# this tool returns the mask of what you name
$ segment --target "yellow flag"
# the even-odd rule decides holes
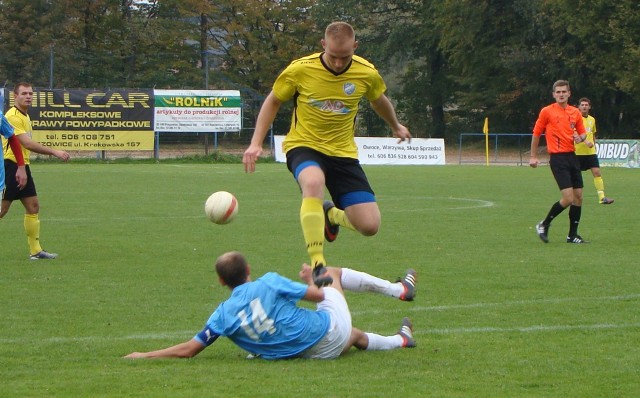
[[[488,121],[488,117],[485,117],[484,125],[483,128],[483,132],[485,136],[485,152],[486,164],[488,167],[489,163],[489,147],[488,136],[489,130]]]

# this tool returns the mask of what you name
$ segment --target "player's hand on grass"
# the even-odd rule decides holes
[[[145,358],[145,357],[144,353],[138,352],[133,352],[123,357],[123,358],[128,359],[138,359]]]

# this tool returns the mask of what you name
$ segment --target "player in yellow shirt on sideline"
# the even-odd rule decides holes
[[[14,133],[14,129],[0,111],[0,133],[4,139],[6,139],[8,144],[17,155],[16,163],[17,171],[15,177],[17,183],[18,189],[23,189],[26,185],[27,181],[26,168],[22,154],[20,150],[20,144]],[[4,194],[5,184],[5,179],[4,156],[2,146],[0,146],[0,193]],[[1,202],[0,204],[0,212],[1,210]]]
[[[583,123],[587,132],[587,136],[586,140],[594,144],[591,148],[586,145],[582,142],[575,144],[575,151],[580,163],[580,167],[582,171],[591,170],[593,177],[595,187],[597,191],[599,204],[610,204],[615,203],[613,199],[606,197],[604,190],[604,183],[601,174],[599,162],[597,155],[595,143],[596,137],[596,121],[594,117],[589,114],[591,107],[591,102],[587,97],[580,98],[578,107],[583,117]]]
[[[386,123],[399,141],[410,141],[411,135],[408,129],[398,121],[394,107],[385,94],[386,85],[373,64],[354,54],[358,44],[352,26],[344,22],[333,22],[327,26],[321,43],[324,51],[295,60],[278,76],[259,113],[251,143],[244,153],[243,161],[246,172],[254,172],[257,158],[262,152],[262,144],[283,101],[294,100],[294,109],[290,129],[283,143],[288,168],[299,185],[302,195],[300,219],[304,239],[313,270],[314,281],[319,286],[331,284],[331,278],[325,267],[327,263],[323,251],[325,238],[329,243],[335,240],[340,226],[357,231],[365,236],[375,235],[379,229],[381,217],[374,193],[360,164],[354,137],[355,123],[361,99],[367,99],[374,110]],[[326,186],[333,201],[323,201]]]
[[[4,164],[6,172],[6,189],[3,195],[0,213],[0,219],[5,216],[14,200],[20,200],[25,208],[24,226],[30,251],[29,258],[33,260],[48,259],[55,259],[58,255],[54,253],[50,253],[42,249],[40,242],[39,202],[34,181],[31,174],[30,165],[30,155],[31,151],[42,154],[52,155],[66,162],[69,158],[69,154],[65,151],[58,150],[47,147],[31,139],[32,130],[30,118],[28,114],[33,98],[33,89],[30,83],[19,83],[14,87],[15,105],[6,112],[5,116],[14,129],[14,133],[19,141],[27,175],[27,182],[24,189],[20,189],[16,180],[16,171],[18,167],[16,156],[10,147],[5,154]],[[3,137],[3,147],[6,147],[6,141]]]

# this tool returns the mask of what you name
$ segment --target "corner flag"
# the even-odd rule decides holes
[[[485,117],[483,129],[483,132],[485,136],[485,150],[486,164],[488,167],[489,163],[489,151],[488,134],[489,132],[488,117]]]

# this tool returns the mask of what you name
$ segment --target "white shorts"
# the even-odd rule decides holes
[[[323,301],[317,304],[317,311],[323,311],[329,313],[330,321],[330,326],[325,336],[319,342],[304,353],[301,357],[313,359],[333,359],[339,357],[345,347],[348,343],[351,333],[352,327],[351,315],[345,298],[337,289],[330,287],[323,287],[325,297]]]

